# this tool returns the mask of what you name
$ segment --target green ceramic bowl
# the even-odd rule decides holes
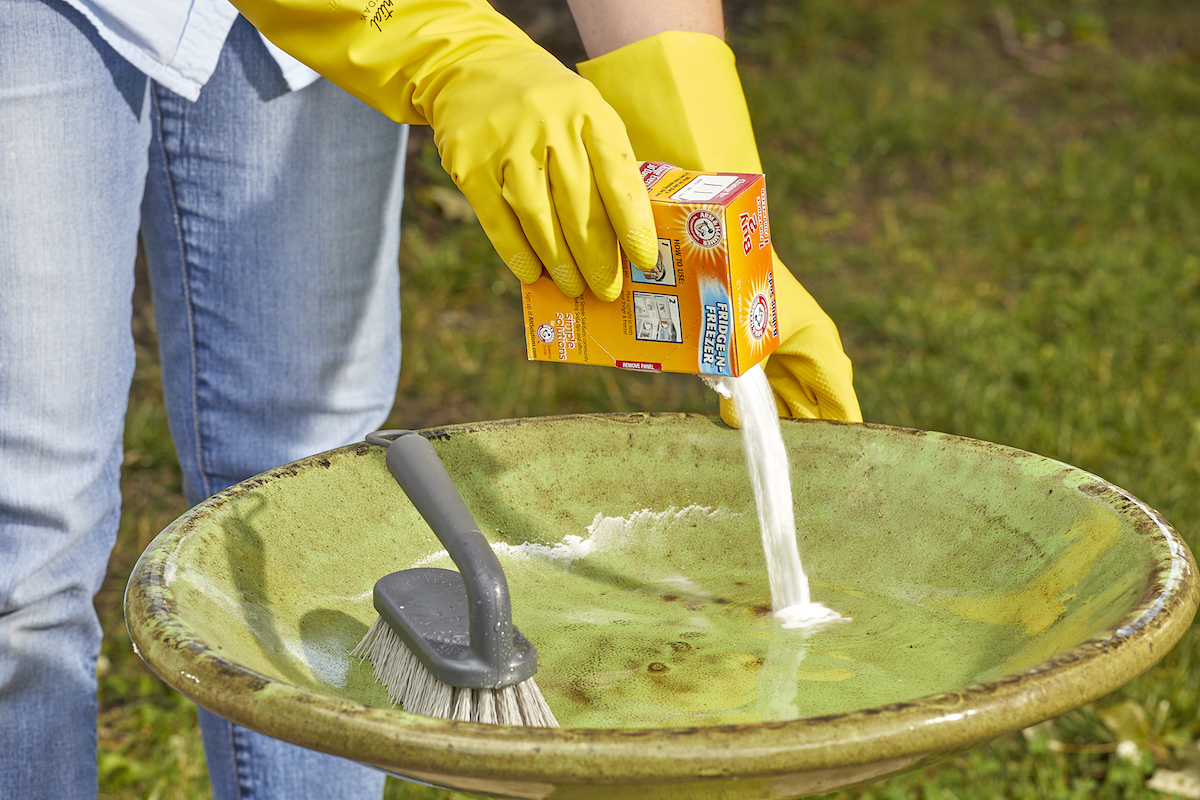
[[[794,421],[783,426],[790,456],[800,549],[815,599],[853,619],[807,635],[781,629],[772,618],[762,548],[739,434],[711,417],[634,413],[489,422],[426,431],[507,571],[516,623],[539,650],[538,683],[564,728],[549,731],[458,723],[412,715],[391,706],[371,670],[348,654],[374,619],[371,587],[385,573],[418,565],[450,566],[440,546],[384,467],[383,448],[362,444],[314,456],[244,482],[194,508],[158,536],[136,565],[126,596],[127,623],[140,654],[163,679],[202,706],[271,736],[369,763],[402,776],[466,791],[525,798],[792,798],[901,772],[1068,710],[1118,688],[1160,659],[1187,629],[1198,605],[1194,560],[1175,532],[1157,513],[1123,491],[1081,470],[1027,452],[947,435],[871,425]]]

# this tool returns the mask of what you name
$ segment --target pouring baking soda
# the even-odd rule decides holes
[[[659,162],[644,162],[641,169],[655,219],[659,251],[658,267],[649,273],[636,268],[623,256],[623,287],[617,301],[605,304],[586,291],[578,298],[566,297],[547,275],[523,288],[527,351],[529,359],[610,366],[628,369],[700,374],[716,391],[734,402],[743,421],[743,438],[761,526],[775,615],[787,627],[816,626],[841,618],[837,613],[812,602],[798,552],[787,460],[772,391],[759,363],[780,345],[765,178],[762,174],[698,172]]]
[[[813,628],[848,618],[812,600],[807,577],[803,570],[796,538],[795,519],[788,464],[774,397],[768,381],[760,365],[756,365],[738,378],[703,376],[709,386],[734,403],[741,421],[742,437],[759,519],[772,599],[773,616],[786,628]]]

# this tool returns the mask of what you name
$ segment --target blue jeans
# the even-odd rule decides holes
[[[96,661],[102,634],[91,602],[102,581],[118,527],[123,423],[135,358],[130,328],[134,262],[140,228],[151,276],[169,420],[191,503],[278,464],[356,440],[383,423],[393,401],[399,366],[398,241],[406,131],[325,81],[290,93],[254,31],[240,19],[199,102],[190,103],[155,85],[117,56],[78,14],[55,0],[0,0],[0,798],[96,798]],[[384,775],[369,768],[271,739],[201,711],[201,725],[215,798],[380,797]]]

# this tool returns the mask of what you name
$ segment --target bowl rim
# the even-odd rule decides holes
[[[1200,600],[1194,557],[1173,527],[1155,510],[1122,489],[1084,470],[1027,451],[956,435],[881,424],[785,419],[784,424],[840,425],[954,441],[957,446],[984,447],[1057,464],[1085,478],[1078,488],[1130,519],[1139,535],[1150,538],[1161,555],[1137,604],[1115,624],[1071,649],[1023,670],[949,692],[876,707],[793,720],[681,728],[512,728],[434,719],[344,699],[277,680],[226,660],[202,643],[182,621],[164,573],[178,542],[209,512],[220,507],[248,486],[282,478],[305,468],[369,454],[377,448],[361,442],[310,456],[234,485],[185,512],[151,542],[132,570],[125,597],[126,623],[137,652],[156,674],[194,702],[236,723],[302,746],[338,755],[403,774],[457,774],[539,784],[637,783],[779,776],[959,750],[1052,717],[1100,697],[1132,680],[1164,656],[1189,628]],[[722,423],[711,415],[662,412],[557,415],[439,426],[420,431],[430,440],[506,427],[572,421],[634,422],[665,418]],[[288,730],[278,730],[270,720],[286,713]],[[355,726],[343,725],[345,713],[358,718]]]

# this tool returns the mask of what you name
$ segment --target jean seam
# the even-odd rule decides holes
[[[233,722],[226,720],[224,721],[229,727],[230,756],[234,772],[234,782],[236,797],[239,800],[244,797],[243,788],[243,761],[241,757],[237,740],[239,737],[239,729]],[[244,745],[242,749],[244,751]]]
[[[199,405],[198,379],[199,371],[195,330],[194,313],[189,276],[189,268],[182,220],[171,170],[171,163],[163,131],[163,112],[159,97],[159,86],[152,83],[152,102],[157,121],[155,133],[163,161],[163,172],[179,249],[179,258],[189,353],[189,383],[191,391],[191,414],[193,422],[193,434],[196,453],[196,469],[202,485],[199,489],[204,497],[211,495],[210,482],[204,466],[204,454]]]

